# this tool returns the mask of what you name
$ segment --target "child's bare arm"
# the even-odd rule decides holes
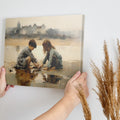
[[[35,67],[39,68],[39,63],[33,63]]]
[[[77,91],[76,87],[78,88],[79,86],[79,84],[81,84],[84,90],[84,92],[86,96],[86,98],[89,94],[86,80],[86,75],[87,77],[86,73],[82,73],[82,74],[79,72],[77,72],[68,82],[65,89],[65,93],[63,98],[55,105],[49,110],[48,111],[37,118],[34,120],[65,120],[71,112],[80,102],[80,100],[78,96],[78,90]]]

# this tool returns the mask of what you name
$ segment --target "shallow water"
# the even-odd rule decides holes
[[[16,64],[17,58],[17,57],[21,51],[25,47],[15,46],[6,46],[5,49],[5,66],[7,70],[7,74],[6,75],[8,84],[17,85],[33,86],[46,87],[60,88],[64,88],[67,82],[70,78],[76,71],[80,70],[81,63],[80,60],[80,47],[64,46],[57,46],[56,49],[62,56],[63,60],[63,69],[59,70],[47,71],[44,70],[38,71],[35,69],[31,69],[30,71],[18,70],[17,71],[12,67]],[[37,59],[40,64],[41,64],[43,59],[45,56],[45,54],[43,52],[42,46],[38,46],[33,52],[34,55]]]

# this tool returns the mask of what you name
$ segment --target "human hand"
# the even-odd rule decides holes
[[[43,70],[48,70],[48,67],[44,67]]]
[[[37,68],[41,68],[40,67],[39,63],[35,63],[35,65]]]
[[[5,69],[6,68],[2,67],[0,69],[0,97],[4,96],[6,92],[10,87],[15,87],[12,85],[6,85],[5,73],[6,73]]]
[[[35,67],[39,69],[40,67],[39,63],[33,63]]]
[[[86,82],[87,75],[88,74],[84,73],[81,74],[79,70],[68,82],[66,86],[64,94],[64,98],[66,98],[74,104],[74,106],[76,106],[80,103],[79,92],[80,88],[81,90],[80,86],[80,84],[83,89],[85,96],[88,97],[89,93],[87,85],[87,80]]]
[[[39,68],[40,70],[43,66],[43,64],[39,66]]]

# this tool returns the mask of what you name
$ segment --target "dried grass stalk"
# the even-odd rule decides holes
[[[79,94],[79,96],[83,109],[85,120],[91,120],[91,113],[87,102],[86,97],[84,93],[84,91],[81,85],[79,85],[79,88],[75,88],[78,90]]]
[[[117,100],[119,104],[120,102],[120,47],[119,40],[117,40],[118,50],[119,54],[118,52],[119,56],[118,54],[118,66],[117,69],[118,67],[117,74],[117,94],[118,92]]]
[[[119,115],[120,109],[120,50],[119,39],[118,42],[118,55],[119,53],[118,62],[118,67],[116,77],[113,70],[113,65],[112,61],[109,60],[109,56],[107,48],[106,42],[104,42],[104,50],[105,58],[103,62],[102,71],[102,72],[99,71],[101,70],[97,67],[93,61],[91,64],[92,70],[94,75],[97,79],[97,83],[98,93],[95,89],[95,93],[96,92],[98,96],[103,109],[103,111],[105,115],[108,120],[120,120],[120,113]]]

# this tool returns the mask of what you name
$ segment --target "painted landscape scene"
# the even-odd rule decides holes
[[[65,15],[61,16],[48,16],[25,18],[10,18],[6,19],[5,42],[5,52],[4,63],[6,70],[6,71],[7,84],[13,85],[32,86],[41,87],[60,88],[64,88],[67,82],[78,70],[82,70],[82,60],[83,38],[83,30],[84,16],[82,15]]]

